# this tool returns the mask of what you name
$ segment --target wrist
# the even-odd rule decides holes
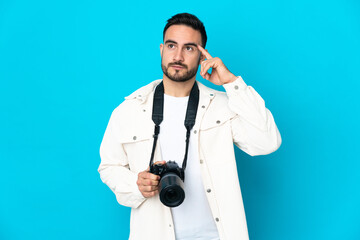
[[[223,84],[227,84],[235,81],[238,77],[231,73],[230,72],[230,76],[226,78],[226,80],[227,81],[223,82]]]

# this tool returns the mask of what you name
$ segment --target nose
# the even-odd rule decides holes
[[[184,60],[183,53],[181,48],[178,48],[174,54],[173,59],[173,61],[178,62],[180,61],[181,62],[185,61]]]

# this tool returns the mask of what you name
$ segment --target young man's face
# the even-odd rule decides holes
[[[183,25],[171,25],[167,30],[165,34],[164,40],[164,44],[160,44],[161,56],[162,60],[161,64],[163,72],[168,78],[174,81],[179,82],[184,82],[189,80],[193,78],[196,74],[199,66],[200,60],[203,60],[200,52],[196,46],[197,44],[201,44],[201,36],[200,32],[190,27]]]

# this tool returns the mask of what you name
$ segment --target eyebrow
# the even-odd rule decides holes
[[[187,45],[190,46],[188,45],[192,46],[197,47],[197,44],[193,42],[188,42],[190,43],[186,43],[183,45]],[[170,43],[178,44],[176,41],[172,40],[168,39],[170,40],[166,40],[165,43],[165,44]]]

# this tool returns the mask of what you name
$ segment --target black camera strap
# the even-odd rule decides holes
[[[191,90],[188,102],[184,124],[187,130],[186,137],[186,145],[185,154],[182,166],[182,170],[184,171],[186,167],[187,160],[190,135],[191,130],[195,124],[196,117],[199,100],[199,91],[196,80]],[[159,133],[160,133],[160,125],[163,120],[164,95],[164,86],[162,81],[156,88],[154,94],[153,104],[152,119],[155,124],[154,135],[153,134],[154,139],[152,151],[149,165],[150,167],[153,163],[154,154]]]

